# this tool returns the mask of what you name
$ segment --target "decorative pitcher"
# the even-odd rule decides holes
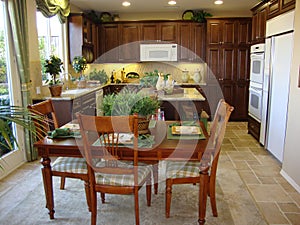
[[[200,83],[200,82],[202,78],[201,74],[200,73],[199,69],[196,69],[198,70],[194,73],[193,78],[194,82],[196,83]]]

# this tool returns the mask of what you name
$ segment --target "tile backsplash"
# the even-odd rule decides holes
[[[95,69],[100,70],[104,70],[110,78],[112,72],[114,71],[116,72],[117,78],[121,78],[121,72],[124,67],[124,69],[126,74],[130,72],[137,72],[142,78],[146,72],[150,72],[156,70],[164,74],[171,74],[174,80],[178,82],[178,83],[182,83],[182,72],[185,70],[189,71],[190,78],[189,82],[193,83],[193,75],[196,71],[200,71],[201,79],[200,83],[206,83],[206,77],[207,63],[185,63],[179,62],[181,63],[169,62],[143,62],[141,63],[131,63],[127,64],[115,63],[93,64],[89,64],[85,74],[88,74]]]

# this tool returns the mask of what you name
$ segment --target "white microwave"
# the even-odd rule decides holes
[[[140,61],[177,61],[177,44],[140,44]]]

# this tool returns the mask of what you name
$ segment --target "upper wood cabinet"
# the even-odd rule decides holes
[[[295,8],[295,0],[271,0],[266,3],[267,2],[261,2],[254,6],[251,10],[253,14],[252,21],[252,44],[263,43],[265,42],[266,25],[266,21],[281,14],[286,12]]]
[[[205,54],[206,24],[202,23],[184,22],[180,23],[178,23],[178,46],[179,44],[178,60],[183,61],[201,61],[201,60],[205,61]]]
[[[69,42],[69,50],[70,62],[76,56],[82,55],[86,58],[88,63],[93,62],[97,53],[98,39],[97,25],[95,24],[88,18],[83,14],[70,14],[68,18]]]
[[[100,50],[100,62],[139,62],[139,41],[163,41],[172,43],[176,43],[179,45],[178,60],[183,61],[190,61],[199,60],[199,57],[203,59],[205,58],[205,31],[206,25],[201,23],[178,21],[147,21],[129,22],[122,21],[118,22],[100,24],[100,44],[99,42]],[[184,46],[181,49],[180,46]]]

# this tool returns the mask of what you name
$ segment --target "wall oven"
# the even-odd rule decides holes
[[[258,83],[263,83],[264,65],[264,58],[265,44],[256,44],[251,46],[250,54],[251,52],[250,59],[250,63],[251,61],[250,68],[250,81],[252,81]]]
[[[265,44],[257,44],[252,46],[251,45],[250,56],[250,75],[249,96],[249,100],[248,111],[249,115],[255,119],[259,122],[261,122],[262,108],[263,83],[264,71]]]
[[[255,119],[259,122],[261,121],[262,105],[262,95],[263,91],[262,88],[262,84],[257,83],[250,81],[249,92],[249,100],[248,111],[249,115]]]

